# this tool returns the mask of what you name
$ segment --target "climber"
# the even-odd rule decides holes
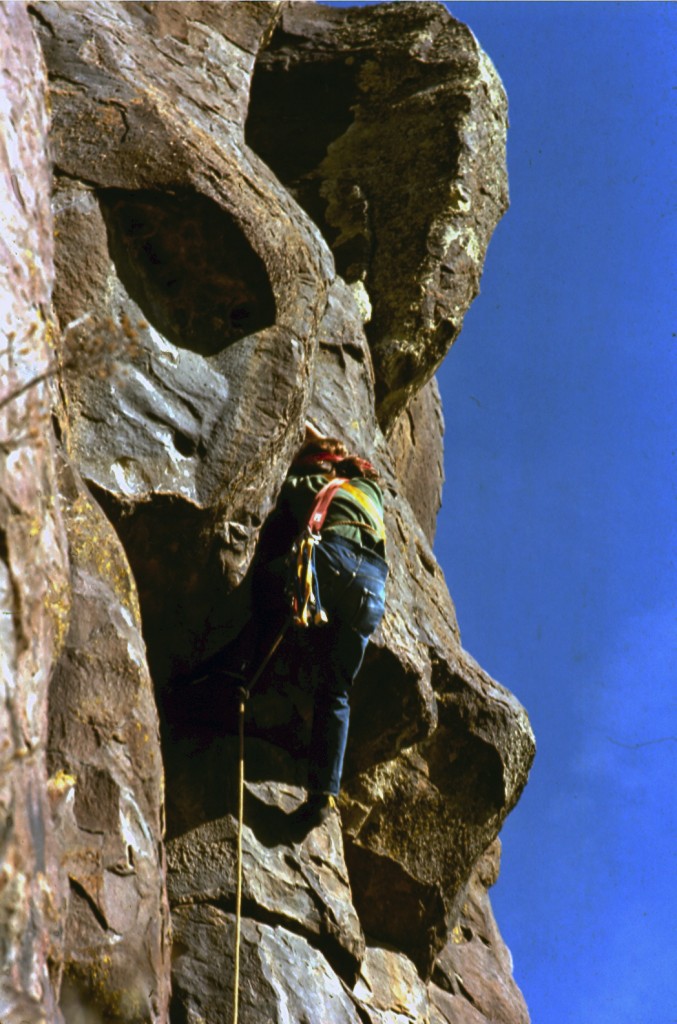
[[[383,500],[376,471],[369,462],[351,453],[341,441],[324,436],[308,422],[305,441],[294,460],[262,540],[263,561],[254,579],[254,615],[267,624],[268,635],[289,617],[290,574],[295,588],[292,630],[303,630],[303,651],[314,682],[314,707],[308,758],[308,798],[295,813],[295,820],[309,828],[326,821],[335,805],[339,791],[349,726],[351,686],[361,665],[369,638],[381,621],[384,611],[387,570],[383,521]],[[319,534],[308,524],[319,493],[331,482],[329,502]],[[310,536],[309,562],[299,569],[298,550]]]

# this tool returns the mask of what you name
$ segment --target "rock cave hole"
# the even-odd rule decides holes
[[[332,248],[340,232],[328,223],[325,215],[326,201],[320,193],[322,178],[314,173],[326,155],[329,145],[344,134],[354,119],[353,106],[358,99],[357,78],[360,64],[355,60],[318,60],[313,63],[291,65],[270,58],[267,51],[257,64],[253,77],[245,133],[246,142],[268,165],[318,227]],[[338,272],[345,276],[346,267],[342,265],[353,258],[353,254],[335,252]],[[275,35],[269,51],[274,51]]]
[[[106,189],[98,194],[107,228],[110,252],[122,284],[150,322],[174,345],[208,357],[216,354],[237,340],[274,324],[276,314],[274,296],[264,264],[233,219],[210,198],[194,193],[171,193]]]

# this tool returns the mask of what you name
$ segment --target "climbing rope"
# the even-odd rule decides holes
[[[386,538],[381,512],[368,496],[346,478],[334,477],[323,486],[315,497],[306,527],[297,541],[291,616],[283,625],[272,645],[247,687],[240,687],[238,720],[239,754],[237,857],[235,946],[234,953],[233,1024],[238,1024],[241,931],[242,883],[242,843],[243,837],[245,764],[244,753],[244,727],[247,698],[273,656],[292,622],[297,626],[321,625],[327,622],[327,616],[321,606],[315,562],[315,549],[321,538],[320,534],[330,503],[340,488],[344,488],[369,517],[372,524],[357,522],[351,525],[363,526],[375,533],[379,540]],[[337,461],[331,454],[326,461]]]
[[[246,707],[246,702],[254,687],[277,650],[292,620],[286,620],[271,647],[249,683],[249,687],[241,687],[239,691],[238,730],[239,743],[238,766],[238,814],[236,879],[234,965],[232,1024],[238,1024],[241,934],[243,866],[242,848],[243,842],[245,764],[244,747],[244,730]]]
[[[241,687],[239,697],[238,730],[239,738],[238,807],[237,860],[235,944],[233,994],[233,1024],[237,1024],[239,1007],[239,976],[241,933],[242,873],[242,847],[244,804],[244,726],[247,690]]]

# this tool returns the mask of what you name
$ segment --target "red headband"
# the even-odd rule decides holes
[[[328,462],[339,463],[348,460],[352,461],[358,468],[363,473],[368,471],[375,472],[373,465],[368,461],[357,456],[343,455],[335,453],[313,453],[301,457],[295,464],[300,465]]]
[[[299,462],[304,463],[335,462],[342,462],[347,456],[336,453],[324,453],[320,452],[302,456]]]

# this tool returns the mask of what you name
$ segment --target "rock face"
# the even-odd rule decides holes
[[[434,378],[419,391],[395,421],[390,440],[390,446],[397,469],[400,486],[430,544],[434,541],[438,515],[442,502],[442,490],[444,479],[443,444],[444,425],[441,398],[436,378]]]
[[[60,864],[68,878],[69,896],[64,933],[62,1007],[98,1002],[111,1020],[163,1020],[168,1002],[168,909],[163,880],[163,813],[164,782],[156,707],[146,659],[135,587],[120,541],[73,468],[64,460],[60,474],[60,497],[69,545],[71,573],[71,625],[49,689],[48,767],[52,778],[60,781],[65,791],[55,835]]]
[[[452,938],[436,962],[430,989],[430,1024],[481,1024],[486,1020],[498,1024],[529,1024],[529,1016],[522,996],[511,977],[512,965],[510,954],[503,944],[491,910],[487,890],[497,880],[500,861],[500,840],[496,840],[485,852],[475,865],[458,922],[452,932]]]
[[[376,372],[377,408],[381,424],[389,431],[394,417],[436,369],[461,328],[464,314],[477,292],[485,251],[498,218],[508,206],[504,154],[507,106],[499,78],[467,27],[449,18],[441,4],[413,3],[384,4],[369,12],[336,10],[303,3],[283,5],[278,29],[256,65],[246,137],[319,225],[332,248],[339,273],[350,283],[366,288],[373,311],[367,329]]]
[[[2,217],[0,240],[0,879],[0,1019],[8,1024],[55,1017],[57,1010],[47,962],[53,948],[58,949],[65,894],[50,822],[46,757],[48,686],[67,631],[70,599],[67,544],[57,501],[56,455],[51,423],[48,385],[55,358],[49,310],[54,277],[44,72],[39,49],[24,6],[7,4],[0,6],[0,49],[3,65],[0,99],[0,185]]]
[[[0,901],[3,1024],[31,1020],[191,1024],[232,1019],[238,759],[233,641],[249,616],[250,567],[307,417],[373,459],[384,480],[390,571],[386,612],[355,685],[340,815],[304,836],[295,832],[290,814],[300,802],[312,704],[299,639],[286,638],[247,704],[240,1022],[521,1022],[528,1020],[485,894],[497,871],[495,838],[526,781],[535,746],[525,711],[462,648],[451,598],[431,549],[442,484],[442,414],[434,374],[476,293],[486,244],[507,202],[504,152],[507,108],[499,79],[469,30],[435,3],[402,3],[357,9],[240,1],[227,3],[41,3],[0,8],[4,38],[2,187],[9,227],[0,280],[8,300],[0,413],[0,597],[3,603],[3,859]],[[43,68],[38,39],[49,76],[51,184]],[[199,679],[198,665],[219,650],[219,670]]]

